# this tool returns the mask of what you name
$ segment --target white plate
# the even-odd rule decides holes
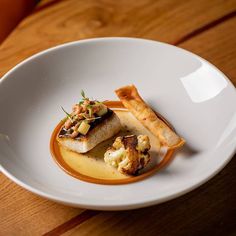
[[[101,38],[70,43],[53,48],[37,54],[16,66],[1,79],[0,86],[0,156],[2,172],[12,180],[26,189],[44,197],[63,203],[84,208],[108,210],[118,210],[138,208],[155,204],[177,197],[195,188],[209,179],[222,169],[229,161],[235,151],[236,145],[236,92],[230,81],[215,67],[200,57],[176,47],[161,43],[147,40],[123,38]],[[117,99],[113,91],[118,87],[132,83],[136,85],[142,95],[153,107],[164,115],[174,126],[179,134],[185,138],[188,144],[176,157],[172,164],[166,169],[142,181],[126,185],[110,186],[83,182],[68,175],[57,166],[50,155],[49,146],[50,135],[58,122],[64,116],[61,111],[61,105],[67,109],[80,98],[80,92],[83,88],[89,96],[99,99]]]

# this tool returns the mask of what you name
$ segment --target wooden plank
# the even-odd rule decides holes
[[[66,1],[61,1],[33,14],[24,20],[4,43],[0,46],[0,77],[13,66],[25,58],[41,50],[61,43],[84,38],[103,36],[126,36],[141,37],[160,40],[172,43],[177,41],[193,31],[231,12],[235,9],[235,1],[224,1],[222,0],[210,1],[201,0],[197,1],[192,0],[188,1],[168,1],[164,0],[156,1],[136,1],[132,0],[128,1],[95,1],[70,0]],[[1,184],[1,211],[0,216],[2,220],[0,224],[0,235],[35,235],[44,233],[51,230],[55,227],[79,214],[81,210],[63,206],[38,197],[24,190],[13,183],[1,174],[0,178]],[[235,75],[233,66],[228,62],[226,67],[221,67],[221,59],[219,59],[220,68],[228,74]],[[214,63],[216,54],[211,52],[213,57],[209,59]],[[155,210],[159,209],[157,205],[151,213],[155,216]],[[145,215],[140,209],[140,214],[147,218],[149,212]],[[104,220],[107,215],[110,220],[110,213],[105,213]],[[191,44],[181,45],[183,47],[191,47]],[[226,189],[219,192],[225,194]],[[158,218],[162,217],[161,211]],[[141,219],[135,225],[141,223]],[[148,225],[152,228],[152,222]],[[195,51],[195,48],[188,48]],[[83,227],[87,223],[82,223]],[[115,218],[119,215],[115,214]],[[120,220],[124,220],[121,216]]]
[[[1,0],[0,3],[0,44],[9,34],[17,25],[20,21],[30,13],[37,3],[33,0],[21,0],[15,1]]]
[[[236,189],[235,191],[236,178],[232,176],[236,167],[236,159],[233,159],[229,165],[218,175],[206,184],[195,190],[179,198],[166,203],[151,207],[132,211],[114,212],[103,212],[64,234],[62,236],[91,235],[95,236],[100,235],[104,236],[109,235],[117,236],[124,235],[154,235],[152,236],[161,235],[189,235],[193,236],[204,235],[235,235],[236,231],[235,222],[235,214],[236,210],[235,203]]]
[[[60,1],[62,0],[40,0],[37,5],[37,9],[36,10],[39,8],[40,10],[41,7],[50,6],[51,6],[52,2],[54,4],[55,2],[55,4]]]
[[[40,11],[45,10],[45,8],[47,8],[51,7],[51,6],[56,4],[60,2],[61,1],[66,1],[64,0],[40,0],[37,5],[37,6],[32,13],[33,14],[34,14]]]
[[[50,231],[45,234],[44,235],[44,236],[48,236],[61,235],[66,232],[81,224],[91,218],[100,213],[100,211],[86,210],[85,211],[75,217],[74,217],[68,221],[67,221]]]
[[[54,228],[75,216],[79,214],[83,211],[82,209],[74,208],[55,203],[34,195],[15,184],[14,184],[2,174],[0,180],[1,191],[0,220],[0,235],[22,236],[33,235],[41,235]]]
[[[144,0],[140,1],[132,0],[126,1],[124,0],[120,1],[104,0],[100,1],[94,0],[87,1],[79,0],[70,0],[66,1],[60,1],[43,10],[31,15],[25,19],[2,45],[0,49],[0,76],[16,64],[31,55],[44,49],[66,42],[86,38],[112,36],[118,36],[141,37],[172,43],[177,41],[194,30],[207,24],[233,11],[236,5],[236,0],[230,0],[226,1],[222,0],[207,1],[203,0],[191,0],[187,1],[183,0],[173,1],[161,0],[157,1],[153,0]]]
[[[235,218],[236,207],[235,202],[236,191],[235,187],[236,181],[236,176],[232,174],[235,172],[236,164],[236,158],[232,158],[234,159],[215,177],[207,183],[192,192],[177,199],[157,206],[133,211],[118,212],[106,212],[102,213],[71,230],[65,233],[64,236],[87,235],[109,235],[112,231],[112,235],[183,235],[236,235]],[[236,17],[215,27],[208,31],[203,33],[180,45],[182,47],[190,50],[206,58],[215,64],[227,74],[236,86],[236,50],[235,46],[236,34],[233,29],[236,24]]]
[[[234,84],[236,87],[236,46],[235,48],[236,42],[236,30],[234,30],[236,25],[236,14],[235,17],[221,24],[217,27],[205,33],[200,34],[192,39],[185,42],[179,45],[181,47],[191,51],[197,54],[210,61],[226,74]]]

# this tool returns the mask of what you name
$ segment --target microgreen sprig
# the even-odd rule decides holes
[[[89,98],[87,97],[86,96],[84,90],[81,90],[81,94],[82,98],[79,102],[79,105],[81,105],[85,102],[83,101]]]
[[[87,117],[84,113],[83,116],[85,119],[85,120],[90,121],[98,119],[102,118],[100,116],[96,117]]]
[[[81,90],[81,95],[83,99],[87,99],[87,96],[86,98],[84,90]]]
[[[100,119],[102,117],[93,117],[89,118],[84,118],[89,121],[92,120]]]
[[[70,119],[71,122],[73,122],[73,120],[71,116],[68,112],[66,112],[64,108],[61,106],[61,108],[66,115],[68,119]]]

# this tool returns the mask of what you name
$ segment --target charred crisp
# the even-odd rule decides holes
[[[67,116],[63,125],[58,135],[57,140],[63,146],[68,149],[79,153],[83,153],[87,152],[103,141],[113,136],[118,133],[121,127],[120,121],[117,115],[104,104],[96,100],[91,100],[85,96],[84,92],[82,91],[82,97],[81,101],[73,106],[71,113],[68,113],[63,109]]]
[[[149,139],[147,135],[128,135],[130,136],[117,137],[114,142],[112,146],[108,149],[104,155],[104,161],[108,164],[116,168],[119,172],[124,174],[133,175],[137,173],[137,171],[143,168],[149,163],[150,159],[150,155],[148,152],[150,148],[150,143]]]
[[[125,86],[120,88],[115,91],[122,103],[144,126],[158,138],[163,146],[167,146],[168,148],[175,149],[180,147],[184,145],[185,140],[179,136],[161,119],[158,116],[149,106],[143,99],[139,94],[137,89],[134,85]]]

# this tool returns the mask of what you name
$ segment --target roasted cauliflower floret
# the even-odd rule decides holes
[[[147,152],[150,148],[150,144],[149,137],[146,135],[141,135],[137,136],[138,141],[137,150],[141,152],[145,152],[147,149]]]
[[[104,158],[105,162],[116,168],[118,168],[120,162],[122,161],[125,154],[125,150],[122,146],[121,148],[116,150],[117,149],[111,148],[105,153]]]
[[[112,146],[112,147],[108,148],[108,149],[104,155],[104,161],[115,168],[120,172],[124,174],[127,174],[132,175],[137,173],[137,171],[143,168],[147,165],[150,160],[150,156],[148,152],[150,148],[150,144],[148,136],[144,135],[138,135],[140,136],[132,135],[128,135],[130,136],[117,137]]]

